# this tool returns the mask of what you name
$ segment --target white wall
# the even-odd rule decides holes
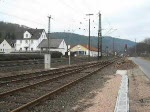
[[[65,54],[65,53],[67,50],[67,46],[64,40],[63,40],[59,46],[59,47],[58,51],[61,52],[64,56]]]
[[[65,54],[65,53],[67,50],[67,46],[64,40],[60,43],[60,44],[58,48],[55,49],[51,48],[50,51],[56,51],[61,52],[64,56]],[[48,50],[45,48],[43,48],[43,51]]]
[[[33,50],[36,50],[36,46],[38,42],[38,40],[28,39],[29,40],[17,40],[16,43],[16,48],[14,48],[18,51],[19,51],[21,47],[23,52],[24,51],[26,50],[25,47],[28,47],[28,51],[31,51],[31,48],[33,48]],[[27,41],[27,44],[26,42]]]
[[[9,53],[14,51],[14,47],[13,49],[5,39],[0,45],[0,52]]]
[[[23,38],[31,38],[32,35],[27,31],[23,34]]]
[[[90,51],[90,55],[90,56],[94,57],[98,56],[98,52],[96,51]],[[86,55],[88,55],[89,54],[89,50],[86,50]]]
[[[38,38],[40,39],[33,39],[31,38],[31,34],[27,31],[23,34],[24,38],[25,39],[20,40],[16,40],[16,48],[15,46],[16,51],[26,51],[25,46],[26,47],[28,47],[28,50],[27,51],[32,51],[33,48],[33,51],[41,50],[38,48],[37,47],[39,44],[43,39],[47,39],[46,34],[46,33],[47,32],[43,31],[40,37]],[[26,35],[27,33],[28,37]],[[26,42],[27,40],[27,44]],[[21,49],[23,50],[20,50]]]
[[[37,47],[42,41],[43,39],[47,39],[46,33],[47,32],[43,31],[40,37],[37,41],[36,46],[35,44],[36,50],[40,50],[41,49]]]
[[[98,56],[98,52],[94,51],[91,51],[90,54],[93,58],[94,57]]]

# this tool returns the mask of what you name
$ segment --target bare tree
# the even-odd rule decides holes
[[[146,38],[146,40],[145,38],[143,42],[149,45],[150,45],[150,38]]]

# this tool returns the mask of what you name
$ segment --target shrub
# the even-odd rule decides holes
[[[0,54],[0,61],[10,61],[21,60],[25,60],[40,59],[44,59],[44,53],[40,54],[35,53],[37,54],[29,53],[31,54],[27,53],[22,53],[18,54]],[[55,51],[51,52],[51,57],[54,58],[61,58],[62,57],[62,53],[60,52]]]

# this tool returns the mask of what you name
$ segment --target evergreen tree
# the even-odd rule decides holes
[[[11,35],[10,32],[7,32],[5,36],[5,39],[11,39]]]
[[[2,33],[0,31],[0,38],[2,38]]]
[[[11,34],[11,39],[14,40],[16,39],[16,37],[14,33]]]

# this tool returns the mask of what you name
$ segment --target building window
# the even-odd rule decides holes
[[[31,43],[33,43],[33,40],[31,40]]]
[[[22,51],[22,48],[20,48],[20,51]]]
[[[26,40],[26,43],[28,43],[28,40]]]
[[[3,46],[5,45],[4,43]]]
[[[22,40],[20,40],[20,43],[22,43]]]
[[[26,34],[26,37],[28,37],[28,34]]]
[[[31,48],[31,51],[33,51],[33,48]]]
[[[14,47],[14,44],[12,42],[11,46]]]

